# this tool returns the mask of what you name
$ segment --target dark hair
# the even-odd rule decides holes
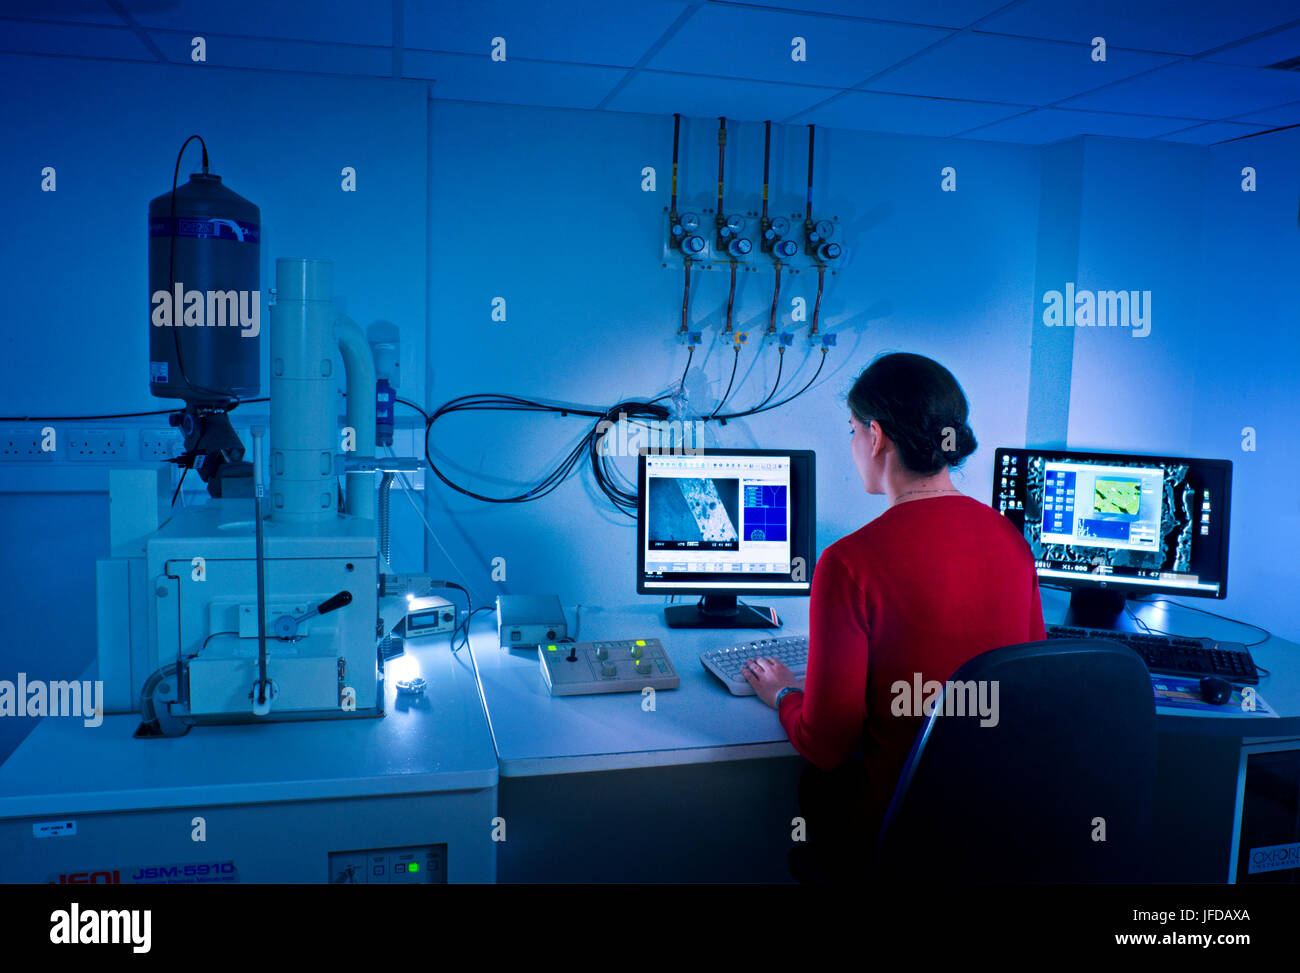
[[[977,448],[978,443],[967,421],[969,413],[968,402],[958,382],[944,366],[927,357],[906,353],[890,353],[876,358],[857,378],[847,397],[848,408],[864,426],[874,419],[899,450],[900,458],[909,471],[921,475],[932,475],[947,466],[956,467]]]

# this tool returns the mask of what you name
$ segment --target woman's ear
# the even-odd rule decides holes
[[[878,421],[873,419],[869,426],[871,438],[871,446],[869,455],[873,458],[877,457],[883,450],[885,440],[885,436],[883,430]]]

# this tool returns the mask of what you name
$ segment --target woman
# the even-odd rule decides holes
[[[752,659],[744,673],[760,698],[775,709],[793,745],[811,764],[800,785],[800,802],[807,825],[807,844],[791,856],[796,877],[827,878],[831,865],[861,877],[873,854],[878,829],[922,720],[911,690],[916,680],[945,682],[966,660],[997,647],[1044,639],[1044,623],[1033,559],[1023,536],[996,510],[955,490],[948,473],[976,449],[977,442],[968,424],[968,401],[951,372],[928,357],[898,353],[878,357],[857,378],[848,396],[852,457],[867,493],[886,496],[889,508],[870,523],[824,549],[816,567],[811,592],[809,651],[806,680],[800,680],[775,659]]]

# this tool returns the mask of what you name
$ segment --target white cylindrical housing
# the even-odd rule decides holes
[[[339,315],[335,321],[335,334],[345,369],[347,393],[346,420],[354,435],[354,453],[357,458],[374,459],[376,449],[376,430],[375,367],[372,353],[364,335],[357,324],[345,315]],[[346,513],[372,520],[376,519],[376,482],[374,473],[349,472],[346,478]]]
[[[337,381],[332,372],[336,345],[332,285],[332,262],[324,260],[281,257],[276,264],[276,302],[271,311],[271,363],[270,374],[271,457],[270,519],[285,522],[315,522],[337,517],[337,489],[334,465],[338,431],[336,409]]]

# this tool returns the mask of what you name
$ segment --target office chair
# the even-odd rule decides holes
[[[1085,883],[1145,881],[1156,766],[1155,707],[1148,671],[1140,658],[1129,648],[1103,640],[1052,640],[998,648],[967,661],[945,685],[946,701],[955,682],[990,680],[999,683],[997,726],[981,726],[979,716],[945,716],[943,706],[927,719],[915,742],[881,826],[872,878],[887,883]]]

